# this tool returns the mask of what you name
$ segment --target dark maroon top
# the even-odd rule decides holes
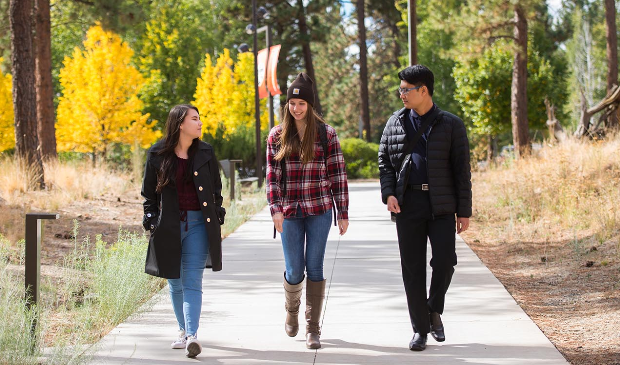
[[[176,184],[177,191],[179,202],[179,207],[180,211],[196,211],[201,210],[196,190],[192,180],[188,181],[185,180],[185,175],[187,170],[188,160],[177,157]]]

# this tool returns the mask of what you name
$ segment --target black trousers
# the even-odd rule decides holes
[[[402,274],[407,300],[410,318],[414,332],[425,334],[430,332],[429,312],[443,313],[446,293],[451,281],[457,261],[455,249],[455,215],[449,215],[433,216],[428,191],[406,189],[400,212],[396,217],[396,223],[400,253]],[[431,241],[432,257],[430,262],[432,273],[430,288],[427,297],[426,282],[426,259],[427,239]]]

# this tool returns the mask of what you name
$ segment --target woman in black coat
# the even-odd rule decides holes
[[[164,138],[151,147],[148,152],[141,194],[145,199],[143,225],[150,233],[145,272],[152,275],[168,279],[173,308],[179,325],[179,337],[170,345],[174,349],[185,349],[187,357],[195,357],[203,350],[196,337],[199,324],[202,301],[202,278],[205,267],[211,266],[214,272],[222,269],[221,236],[220,226],[224,221],[225,211],[222,207],[221,182],[217,161],[212,146],[199,140],[202,134],[202,125],[197,107],[183,104],[172,108],[166,122]]]

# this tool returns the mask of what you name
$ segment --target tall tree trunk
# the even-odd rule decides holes
[[[37,115],[38,135],[41,151],[41,155],[44,160],[57,158],[55,131],[55,121],[53,97],[51,47],[50,0],[36,0],[36,83]]]
[[[26,164],[27,171],[36,179],[40,188],[44,188],[44,182],[43,167],[38,143],[36,105],[35,72],[35,60],[33,36],[33,22],[34,2],[29,0],[11,0],[9,10],[11,35],[12,57],[13,91],[13,100],[15,119],[16,151],[17,156]]]
[[[529,131],[527,115],[527,21],[523,10],[520,5],[516,5],[514,9],[515,15],[515,25],[514,34],[517,44],[517,50],[515,53],[512,79],[511,94],[511,115],[513,139],[515,154],[517,158],[529,154]]]
[[[497,141],[495,137],[494,136],[489,134],[488,136],[487,155],[487,162],[490,164],[497,155]]]
[[[393,40],[393,52],[392,61],[394,64],[396,68],[400,69],[401,65],[399,61],[399,57],[401,56],[401,51],[402,53],[401,47],[398,41],[400,32],[396,23],[390,23],[389,27],[390,27],[394,39]]]
[[[616,15],[615,0],[605,0],[606,26],[607,50],[608,71],[607,74],[607,92],[610,96],[613,86],[618,84],[618,47],[617,38]]]
[[[614,85],[618,85],[618,47],[617,38],[616,15],[615,0],[605,0],[606,27],[607,49],[607,61],[608,65],[607,80],[607,97],[612,94]],[[617,127],[619,124],[618,117],[618,113],[611,113],[606,122],[606,128]]]
[[[364,0],[357,0],[357,15],[359,40],[360,56],[360,94],[361,108],[360,113],[366,133],[366,141],[371,142],[370,116],[369,115],[369,104],[368,79],[367,60],[366,30],[364,21],[365,17]]]
[[[312,57],[312,52],[310,46],[310,36],[308,27],[306,21],[305,8],[302,0],[298,0],[299,11],[298,15],[299,27],[301,38],[303,56],[307,74],[313,81],[315,97],[315,103],[314,108],[318,114],[322,115],[322,110],[318,90],[317,81],[315,74]]]
[[[410,65],[418,64],[417,55],[417,17],[416,0],[408,0],[409,14],[408,12],[409,21],[409,25],[408,29],[409,33],[409,61]]]

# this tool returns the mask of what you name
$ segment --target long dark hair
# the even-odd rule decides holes
[[[274,158],[279,161],[289,156],[293,153],[299,154],[301,162],[305,164],[313,160],[315,156],[315,143],[318,131],[319,123],[324,123],[323,119],[318,115],[310,104],[307,105],[306,122],[306,128],[302,142],[297,137],[298,132],[294,118],[291,113],[287,102],[282,113],[282,132],[278,141],[279,149]]]
[[[160,194],[163,188],[175,180],[177,165],[177,161],[175,149],[179,142],[180,132],[180,127],[189,109],[192,109],[199,113],[198,109],[194,106],[189,104],[179,104],[172,108],[167,118],[165,126],[165,134],[163,140],[163,147],[157,154],[164,157],[160,169],[157,174],[157,182],[156,191]],[[191,166],[193,166],[193,160],[199,145],[200,139],[198,138],[193,140],[188,152],[188,168],[183,180],[191,181]]]

